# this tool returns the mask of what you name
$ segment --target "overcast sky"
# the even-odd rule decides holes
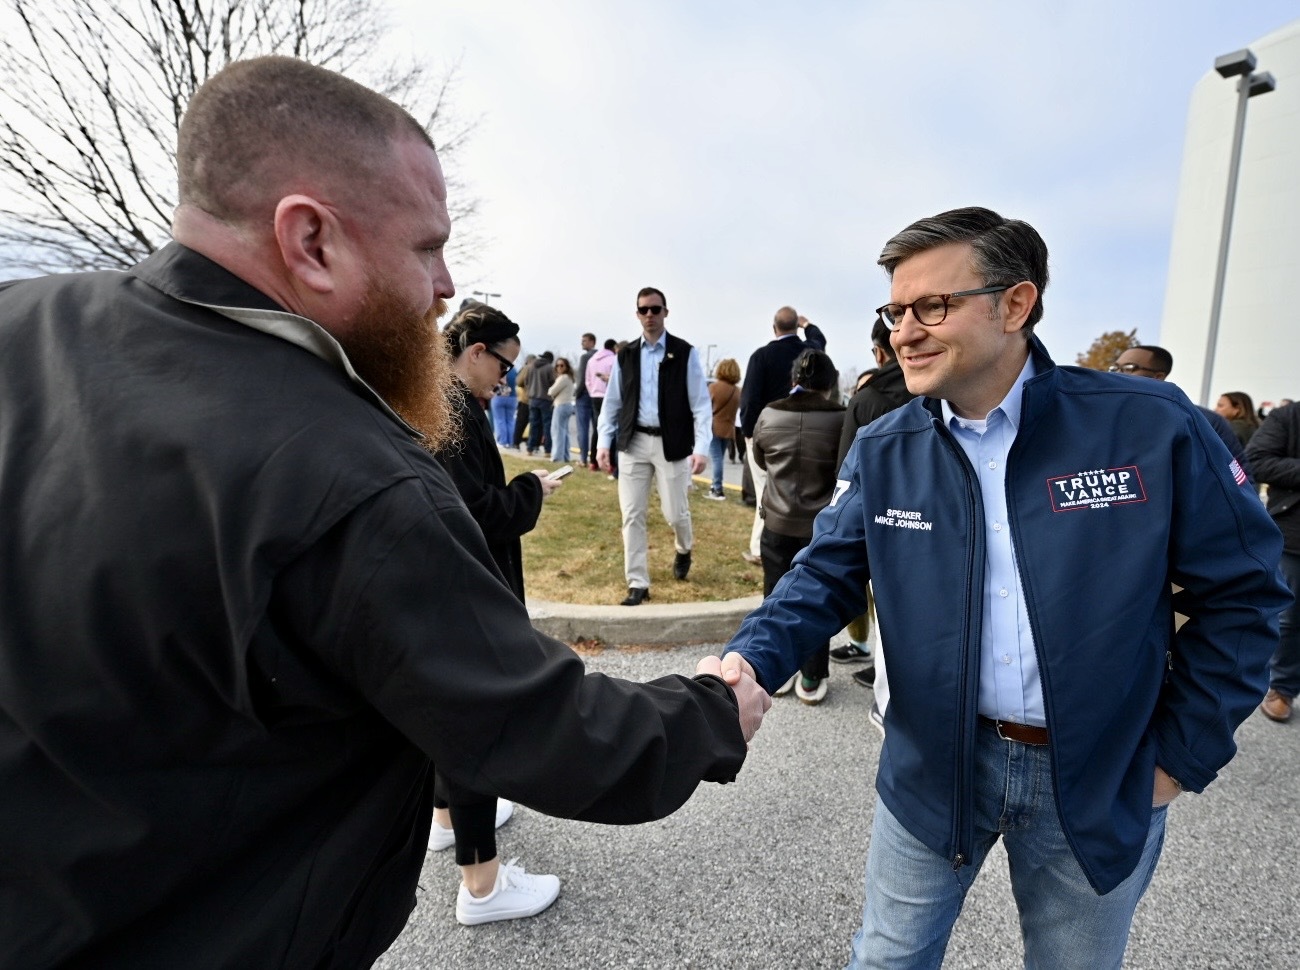
[[[482,120],[458,167],[484,202],[479,230],[489,238],[477,265],[453,266],[462,297],[483,289],[523,327],[526,349],[570,352],[583,330],[624,339],[637,335],[633,295],[644,284],[666,291],[670,329],[712,355],[746,359],[769,336],[772,314],[790,303],[827,331],[830,352],[842,370],[865,368],[872,309],[888,300],[888,282],[874,262],[886,238],[916,218],[975,203],[1033,223],[1048,241],[1052,275],[1039,334],[1058,361],[1071,362],[1102,330],[1136,328],[1142,340],[1157,341],[1186,116],[1192,87],[1219,55],[1242,47],[1295,18],[1295,2],[1092,0],[1088,2],[807,2],[796,4],[665,2],[398,0],[392,11],[397,41],[439,66],[460,58],[456,108]]]

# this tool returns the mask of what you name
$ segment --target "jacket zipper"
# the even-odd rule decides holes
[[[970,797],[967,765],[969,688],[971,640],[969,631],[962,644],[961,671],[959,682],[959,712],[957,722],[957,750],[952,842],[955,850],[951,868],[956,871],[969,862],[965,831],[968,825],[966,807]],[[958,461],[967,484],[967,498],[971,528],[971,540],[968,546],[967,575],[970,579],[968,586],[968,630],[978,629],[982,614],[978,597],[982,597],[982,572],[977,565],[977,553],[982,545],[982,504],[976,501],[978,489],[973,486],[974,471],[961,448],[940,421],[936,421],[942,436]]]

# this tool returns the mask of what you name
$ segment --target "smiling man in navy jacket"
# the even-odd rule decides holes
[[[851,967],[938,967],[966,893],[995,840],[1004,838],[1029,967],[1119,967],[1134,910],[1152,875],[1162,846],[1167,805],[1182,791],[1201,792],[1235,753],[1233,731],[1263,697],[1279,613],[1291,599],[1277,572],[1281,539],[1236,462],[1183,392],[1167,384],[1055,365],[1034,334],[1048,277],[1046,244],[1030,225],[971,207],[915,222],[888,242],[879,261],[892,279],[892,302],[881,308],[910,391],[920,397],[859,431],[842,467],[833,500],[818,518],[814,539],[772,594],[743,624],[723,657],[726,676],[753,671],[768,690],[784,682],[810,652],[863,609],[867,579],[874,585],[882,637],[890,644],[891,695],[867,868],[863,926],[854,937]],[[1173,632],[1171,582],[1186,588],[1195,602],[1190,622]]]

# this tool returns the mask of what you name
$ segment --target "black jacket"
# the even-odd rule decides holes
[[[791,385],[791,371],[794,362],[802,352],[808,349],[825,350],[826,340],[818,327],[810,323],[805,329],[806,339],[800,339],[797,334],[774,339],[758,349],[752,354],[745,371],[742,388],[741,419],[742,435],[751,439],[761,411],[770,403],[788,395]]]
[[[492,430],[483,409],[467,387],[458,383],[460,395],[455,404],[463,435],[457,444],[438,453],[438,457],[450,475],[470,514],[482,530],[493,559],[511,589],[522,602],[525,598],[521,537],[534,528],[541,511],[544,496],[540,479],[530,471],[520,474],[506,484],[504,468]]]
[[[1246,451],[1258,481],[1269,486],[1268,509],[1283,534],[1285,552],[1300,555],[1300,402],[1273,409],[1251,438]]]
[[[806,539],[812,537],[814,517],[829,503],[836,482],[836,447],[843,420],[844,406],[819,394],[802,393],[793,396],[789,395],[765,407],[756,425],[752,442],[755,464],[767,471],[768,476],[761,503],[764,528],[781,535]]]
[[[894,359],[889,361],[873,375],[869,382],[850,399],[844,418],[839,444],[837,466],[842,465],[858,430],[885,414],[906,403],[915,396],[907,390],[901,365]]]
[[[0,967],[368,967],[400,931],[414,903],[432,812],[431,761],[454,784],[520,801],[549,814],[620,824],[661,817],[681,805],[700,781],[732,779],[746,755],[732,694],[719,680],[669,677],[642,686],[590,674],[569,648],[534,631],[444,469],[365,386],[347,378],[333,340],[199,254],[173,243],[132,270],[28,280],[0,286]],[[269,319],[301,336],[315,351],[253,328]]]

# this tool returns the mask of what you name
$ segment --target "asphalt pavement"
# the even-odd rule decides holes
[[[450,852],[428,854],[417,907],[402,935],[376,966],[385,970],[404,968],[566,968],[842,968],[861,915],[863,870],[874,800],[872,787],[882,740],[866,719],[872,693],[849,680],[851,669],[833,664],[830,692],[823,705],[808,708],[791,695],[776,699],[736,784],[703,784],[687,805],[667,820],[639,826],[611,827],[553,819],[521,807],[497,835],[502,859],[517,856],[530,871],[556,873],[564,883],[560,897],[548,911],[532,919],[462,928],[453,917],[458,875]],[[1300,907],[1295,861],[1300,838],[1300,723],[1276,725],[1256,713],[1238,731],[1239,754],[1204,795],[1182,795],[1171,808],[1163,858],[1135,919],[1124,966],[1142,970],[1294,967]],[[1007,880],[1005,857],[1000,848],[990,855],[954,931],[945,967],[994,970],[1021,966],[1017,919]],[[589,669],[635,680],[691,671],[707,646],[637,651],[613,649],[587,659]]]

